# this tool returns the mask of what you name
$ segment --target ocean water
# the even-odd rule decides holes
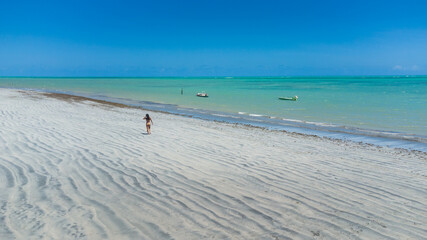
[[[427,76],[386,76],[382,77],[248,77],[188,78],[14,78],[6,77],[0,78],[0,87],[30,89],[58,92],[63,92],[120,102],[147,108],[214,120],[242,123],[322,136],[341,138],[377,144],[409,148],[427,151]],[[277,97],[291,97],[297,95],[298,101],[280,101]],[[208,98],[197,98],[195,93],[205,91],[209,94]]]

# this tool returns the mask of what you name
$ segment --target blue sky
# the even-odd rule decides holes
[[[307,75],[427,75],[427,1],[267,1],[217,1],[213,0],[185,1],[42,1],[0,1],[0,76],[284,76]]]

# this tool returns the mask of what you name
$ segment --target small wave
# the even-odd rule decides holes
[[[311,124],[316,126],[329,127],[339,127],[336,125],[328,123],[324,123],[318,122],[317,122],[308,121],[304,123]]]
[[[249,114],[249,116],[256,117],[262,117],[265,115],[255,114]]]
[[[301,120],[291,119],[282,118],[280,119],[286,121],[291,122],[295,122],[301,123],[305,122]]]
[[[230,117],[228,115],[220,114],[212,113],[211,115],[215,116],[224,117]]]

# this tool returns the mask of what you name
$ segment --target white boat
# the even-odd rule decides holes
[[[198,93],[197,92],[196,96],[201,97],[208,97],[208,94],[203,91],[204,92]]]
[[[286,100],[297,101],[298,100],[298,96],[293,96],[295,97],[280,97],[277,99],[282,100]]]

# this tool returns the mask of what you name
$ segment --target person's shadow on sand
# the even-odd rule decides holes
[[[150,135],[147,133],[142,133],[142,135]]]

